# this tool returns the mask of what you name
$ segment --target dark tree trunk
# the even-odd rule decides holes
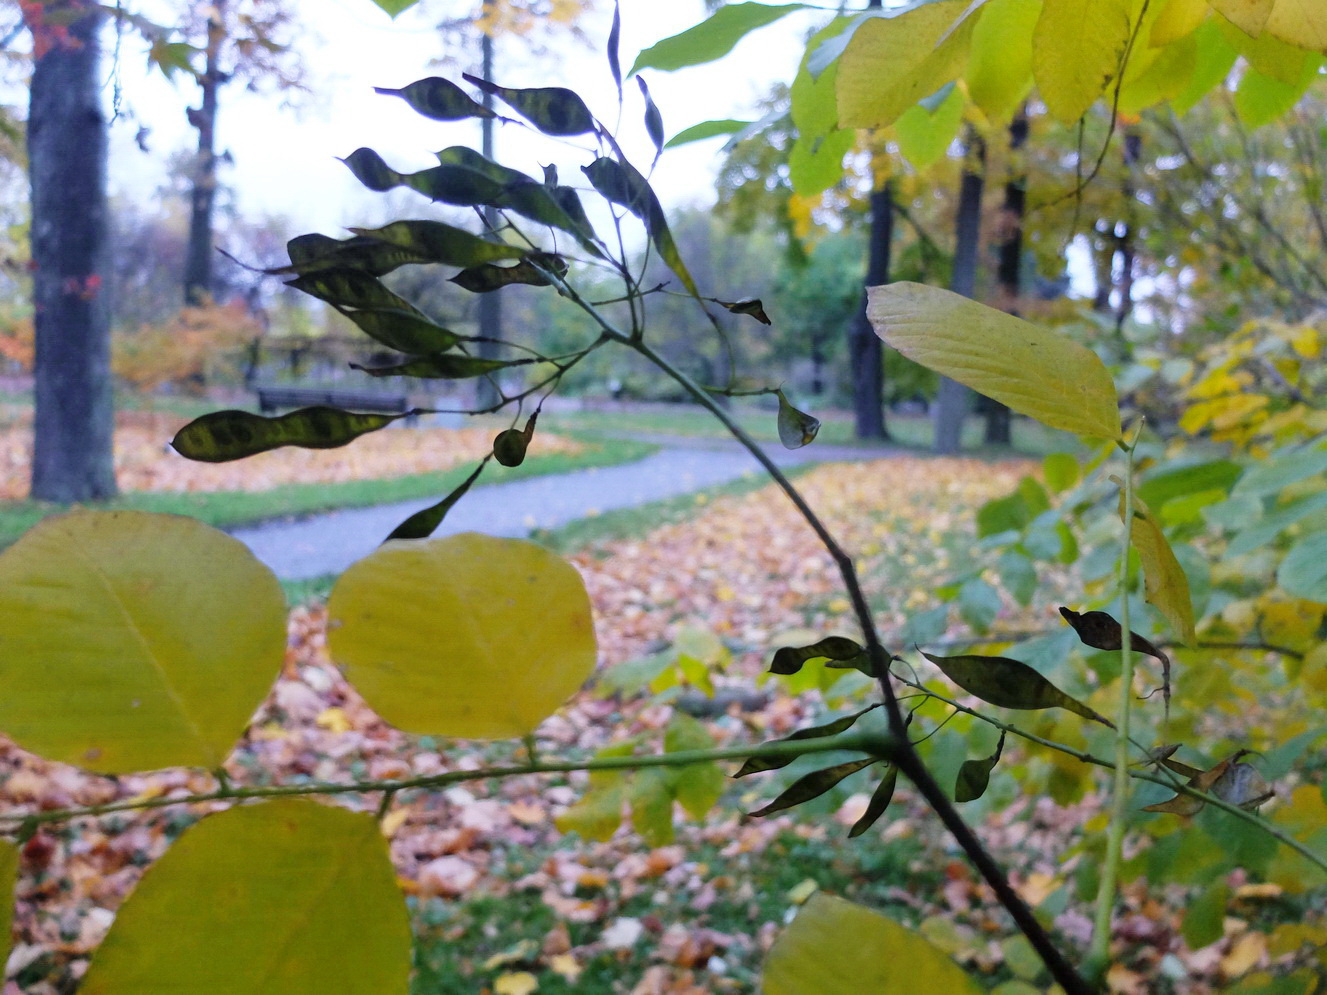
[[[853,384],[855,436],[861,439],[890,439],[884,415],[883,394],[884,387],[882,341],[875,333],[866,315],[866,298],[864,292],[861,306],[850,328],[849,347]],[[889,283],[893,224],[893,184],[887,183],[880,189],[874,190],[870,197],[870,219],[868,261],[865,283],[867,287]]]
[[[183,284],[184,301],[187,306],[209,303],[213,298],[213,218],[217,186],[217,158],[215,150],[215,130],[218,112],[218,92],[225,79],[220,67],[221,51],[225,36],[226,0],[214,0],[212,13],[208,21],[205,71],[200,80],[202,99],[200,108],[187,110],[189,121],[198,131],[198,146],[190,198],[190,223]]]
[[[1125,171],[1122,191],[1126,215],[1119,237],[1117,247],[1120,258],[1120,273],[1115,313],[1117,333],[1121,331],[1124,323],[1132,312],[1135,262],[1135,224],[1133,172],[1140,158],[1142,138],[1137,129],[1131,128],[1125,134],[1123,152]]]
[[[970,131],[966,139],[964,170],[962,174],[956,220],[956,240],[954,264],[950,290],[968,297],[974,296],[980,237],[981,205],[984,186],[985,151],[983,141],[974,133]],[[971,404],[972,390],[948,378],[941,378],[936,401],[934,451],[941,454],[952,454],[960,451],[963,422]]]
[[[478,330],[482,340],[478,345],[477,354],[484,358],[498,359],[501,351],[497,342],[502,332],[500,290],[480,294],[478,302]],[[496,407],[501,401],[500,393],[494,381],[487,376],[476,379],[476,408],[483,409]],[[481,118],[481,151],[486,158],[492,159],[494,155],[493,117]],[[487,31],[482,37],[482,77],[491,81],[493,74],[493,38]],[[481,210],[485,225],[491,230],[497,227],[499,220],[498,213],[494,208],[486,206]],[[495,96],[486,90],[482,96],[483,107],[493,110]],[[489,14],[493,0],[484,0],[483,7],[485,15]]]
[[[998,253],[997,276],[1002,308],[1012,314],[1019,315],[1023,245],[1023,224],[1025,213],[1027,175],[1023,152],[1028,135],[1029,125],[1025,107],[1019,110],[1008,128],[1011,172],[1005,185]],[[988,398],[985,402],[985,442],[989,445],[1009,445],[1011,441],[1011,413],[1006,405]]]
[[[99,34],[104,15],[95,9],[69,27],[76,45],[58,44],[36,61],[31,83],[28,128],[29,175],[31,184],[33,284],[36,342],[34,444],[31,489],[33,498],[61,502],[101,500],[117,493],[112,456],[114,419],[110,367],[109,307],[106,282],[109,223],[107,196],[107,123],[101,103]]]

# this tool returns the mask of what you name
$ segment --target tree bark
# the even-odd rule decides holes
[[[36,61],[31,83],[28,128],[29,176],[31,185],[33,284],[35,316],[35,410],[31,497],[61,503],[106,499],[117,493],[112,456],[114,416],[110,367],[110,318],[107,288],[109,214],[106,189],[108,140],[99,79],[101,12],[95,9],[69,26],[70,43],[58,43]]]
[[[1027,174],[1022,153],[1029,133],[1029,123],[1024,106],[1015,116],[1009,127],[1009,144],[1011,172],[1005,185],[997,266],[997,276],[1002,308],[1011,314],[1018,315],[1020,311],[1021,279],[1023,248],[1023,224],[1025,213]],[[1011,441],[1011,412],[1007,406],[988,397],[985,401],[985,443],[989,445],[1009,445]]]
[[[867,317],[865,292],[861,306],[849,331],[849,348],[853,385],[855,436],[861,439],[890,439],[885,419],[883,399],[884,382],[882,341],[875,333]],[[893,226],[893,185],[888,182],[870,194],[870,220],[867,271],[865,281],[867,287],[889,283]]]
[[[478,302],[478,331],[483,340],[478,343],[477,353],[481,358],[499,359],[500,351],[497,340],[501,338],[502,331],[500,290],[480,294]],[[476,381],[475,405],[478,409],[494,408],[501,400],[500,393],[494,381],[488,377],[478,377]],[[482,77],[488,80],[492,80],[494,55],[492,35],[487,29],[482,38]],[[492,159],[494,154],[493,117],[483,117],[481,121],[481,151],[486,158]],[[498,212],[493,207],[485,206],[482,210],[483,222],[489,230],[495,229],[499,222]],[[483,106],[491,111],[494,106],[494,95],[486,89],[482,96]],[[493,0],[484,0],[483,9],[486,16],[490,13]]]
[[[1125,208],[1125,217],[1117,246],[1120,259],[1120,273],[1115,314],[1117,333],[1121,333],[1124,324],[1133,310],[1133,292],[1136,250],[1135,241],[1136,222],[1134,209],[1135,197],[1133,174],[1141,154],[1142,137],[1136,128],[1129,128],[1124,135],[1123,156],[1125,169],[1122,191]]]
[[[202,93],[201,108],[188,110],[189,121],[198,131],[198,146],[190,197],[190,223],[183,283],[184,304],[191,305],[208,304],[213,298],[213,218],[217,184],[217,158],[215,150],[215,131],[218,112],[218,92],[225,79],[220,67],[221,51],[225,37],[226,0],[214,0],[208,22],[205,71],[199,81]]]
[[[954,292],[970,297],[974,296],[980,237],[981,204],[984,186],[985,150],[982,139],[970,130],[965,142],[965,162],[961,179],[956,224],[956,243],[951,288]],[[971,405],[972,391],[956,381],[941,377],[936,402],[934,452],[941,454],[953,454],[960,450],[963,423]]]

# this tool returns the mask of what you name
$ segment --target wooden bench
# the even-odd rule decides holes
[[[352,388],[332,388],[282,385],[257,385],[255,389],[260,410],[264,414],[274,413],[280,410],[322,405],[353,410],[396,414],[409,412],[413,409],[406,394],[359,390]],[[416,417],[412,415],[406,421],[413,423]]]

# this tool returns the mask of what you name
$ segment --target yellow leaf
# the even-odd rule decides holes
[[[1041,8],[1040,0],[991,0],[985,6],[972,34],[970,58],[965,76],[970,98],[994,124],[1009,120],[1032,86],[1032,33]]]
[[[493,988],[494,995],[530,995],[538,989],[538,982],[534,975],[528,972],[510,972],[499,975],[495,980]]]
[[[1064,124],[1076,122],[1119,75],[1132,28],[1130,0],[1045,0],[1033,36],[1033,70],[1040,96],[1052,115]]]
[[[219,767],[279,673],[286,646],[286,602],[275,576],[237,540],[190,518],[130,511],[76,513],[44,520],[0,555],[0,627],[5,645],[0,661],[0,729],[23,746],[47,757],[104,773],[124,773],[173,766]]]
[[[794,904],[799,905],[803,904],[818,891],[819,886],[817,880],[808,877],[787,892],[787,899]]]
[[[1277,0],[1209,0],[1210,6],[1251,37],[1258,37],[1263,31]]]
[[[1152,27],[1148,42],[1151,47],[1159,47],[1189,36],[1203,21],[1207,16],[1209,8],[1208,0],[1169,0],[1159,14]]]
[[[1222,974],[1228,978],[1235,978],[1247,972],[1265,956],[1267,948],[1267,934],[1255,931],[1249,931],[1240,936],[1234,943],[1229,951],[1222,959],[1220,963]]]
[[[1327,7],[1318,0],[1211,0],[1211,6],[1252,37],[1265,34],[1294,46],[1327,54]]]
[[[971,6],[969,0],[939,0],[892,15],[867,19],[856,31],[839,61],[836,84],[839,125],[845,128],[885,127],[894,122],[904,111],[934,92],[961,72],[976,18],[963,16]]]
[[[1134,515],[1130,530],[1132,545],[1138,551],[1143,570],[1146,600],[1160,612],[1180,639],[1188,645],[1195,640],[1195,624],[1188,580],[1160,526],[1151,511],[1141,499],[1134,496]]]
[[[553,955],[548,964],[549,969],[567,980],[575,982],[584,969],[577,961],[575,957],[568,953]]]
[[[1083,435],[1115,440],[1121,433],[1116,391],[1106,367],[1092,351],[1064,336],[940,288],[903,282],[868,289],[868,315],[877,335],[906,356],[1047,425]]]
[[[443,538],[390,542],[349,568],[337,582],[328,601],[328,650],[366,700],[387,722],[412,733],[486,739],[516,737],[529,733],[583,684],[593,670],[596,651],[590,603],[581,577],[571,565],[531,542],[467,533]]]
[[[877,913],[847,901],[820,893],[811,897],[771,949],[765,963],[762,990],[768,995],[859,995],[866,992],[910,991],[951,995],[980,992],[980,987],[942,951],[921,935]]]
[[[336,734],[341,734],[349,731],[353,726],[344,710],[339,707],[331,707],[326,709],[316,717],[316,724],[320,727]]]
[[[387,838],[393,837],[396,833],[410,818],[412,811],[409,807],[400,807],[391,810],[379,821],[380,833]]]
[[[259,995],[323,992],[370,995],[408,991],[411,941],[409,921],[384,840],[372,816],[307,800],[282,800],[237,807],[209,816],[187,830],[147,872],[120,909],[79,990],[87,995],[160,991],[166,977],[174,991],[196,993],[244,992]]]

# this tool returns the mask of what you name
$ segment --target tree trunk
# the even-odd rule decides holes
[[[217,159],[215,151],[215,130],[218,111],[218,91],[225,79],[220,67],[220,56],[225,36],[226,0],[213,0],[212,12],[208,21],[205,71],[199,81],[202,93],[201,108],[187,110],[189,121],[198,131],[198,147],[190,198],[190,223],[183,283],[183,295],[186,306],[209,303],[213,298],[213,218],[217,184]]]
[[[1125,208],[1125,219],[1118,239],[1118,250],[1120,258],[1120,273],[1115,314],[1117,333],[1121,333],[1124,323],[1132,312],[1135,262],[1135,221],[1133,172],[1140,158],[1142,137],[1136,128],[1131,128],[1125,132],[1123,152],[1125,171],[1122,191]]]
[[[502,333],[500,291],[495,290],[480,294],[478,302],[478,329],[481,340],[477,350],[479,357],[495,359],[500,357],[498,342]],[[476,378],[475,408],[484,409],[496,407],[501,402],[501,395],[494,381],[488,377]],[[487,30],[482,39],[482,77],[491,81],[493,74],[493,37]],[[493,117],[485,117],[481,120],[482,154],[492,160],[494,153]],[[481,211],[487,229],[495,229],[499,222],[498,212],[493,207],[485,206]],[[486,89],[482,96],[483,106],[491,111],[494,106],[494,95]],[[487,23],[491,25],[490,13],[493,0],[484,0],[483,8]]]
[[[1002,309],[1018,316],[1023,252],[1023,223],[1025,212],[1027,175],[1023,152],[1030,129],[1024,106],[1015,116],[1009,127],[1010,175],[1005,185],[997,268],[997,277]],[[988,398],[985,402],[985,443],[989,445],[1009,445],[1011,441],[1011,413],[1006,405]]]
[[[99,33],[105,17],[96,9],[70,26],[69,34],[78,47],[58,43],[36,61],[31,83],[28,141],[32,220],[31,233],[36,339],[34,445],[31,484],[32,498],[61,502],[100,500],[116,495],[112,452],[114,419],[110,369],[109,306],[106,283],[109,218],[107,195],[107,123],[101,101]]]
[[[861,306],[849,330],[849,351],[853,382],[855,437],[862,439],[890,439],[884,415],[883,392],[884,387],[882,341],[875,333],[867,317],[865,292]],[[889,281],[893,223],[893,185],[887,182],[882,188],[873,191],[870,197],[870,219],[868,261],[865,283],[866,287],[882,285]]]
[[[981,204],[984,186],[985,151],[983,141],[973,132],[969,131],[965,144],[965,162],[961,180],[956,222],[956,244],[951,289],[955,292],[971,298],[974,294],[980,237]],[[934,451],[940,454],[952,454],[959,451],[964,420],[971,404],[972,390],[948,378],[941,378],[936,401]]]

